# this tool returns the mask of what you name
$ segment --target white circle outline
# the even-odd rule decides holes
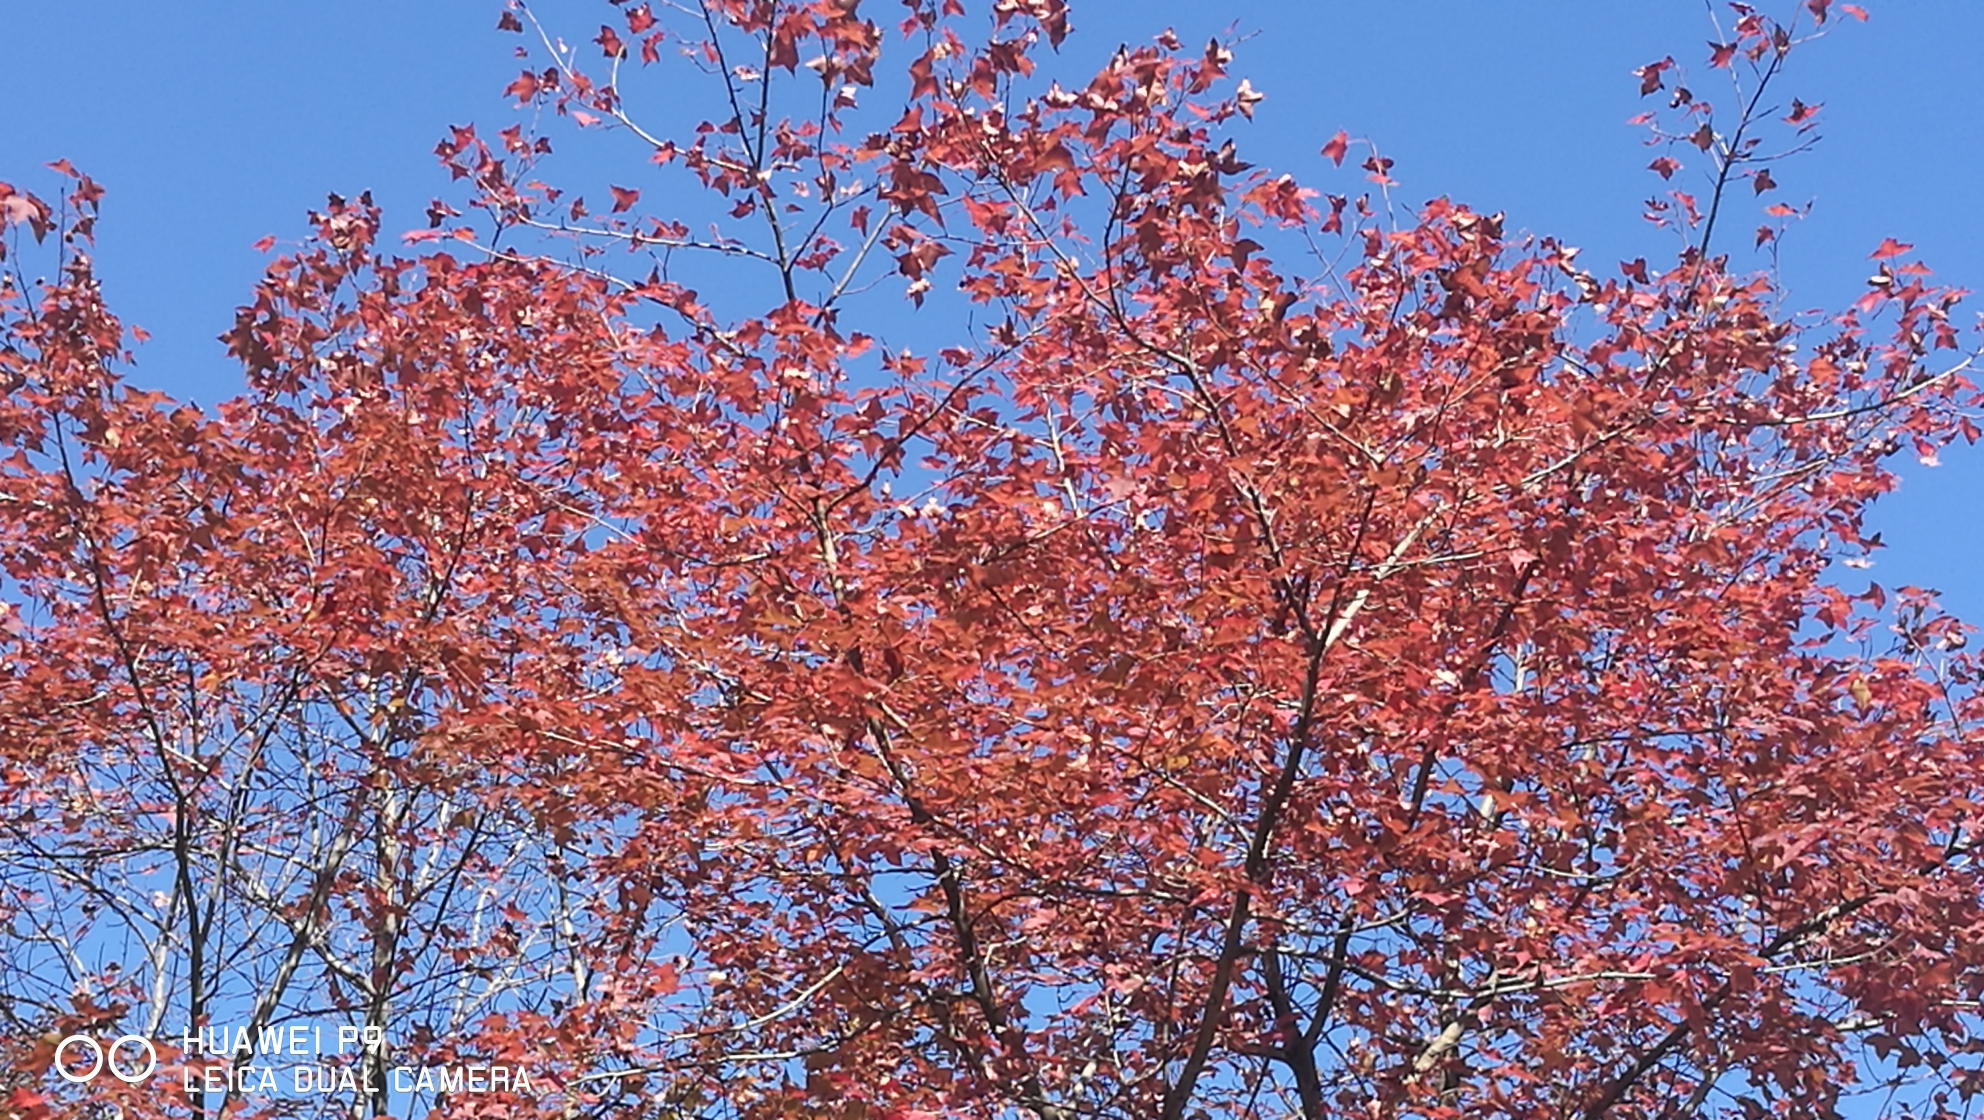
[[[113,1077],[127,1084],[135,1085],[149,1078],[156,1069],[158,1058],[155,1046],[150,1040],[137,1035],[125,1035],[113,1042],[105,1058],[105,1066]],[[128,1042],[134,1042],[142,1046],[147,1054],[148,1062],[146,1066],[141,1072],[127,1076],[125,1071],[120,1069],[115,1060],[115,1055]]]
[[[105,1061],[105,1055],[100,1045],[92,1038],[85,1036],[72,1035],[62,1040],[56,1048],[54,1062],[57,1072],[64,1080],[77,1084],[84,1084],[94,1081],[103,1068]],[[64,1064],[64,1055],[72,1043],[83,1043],[95,1054],[95,1062],[88,1073],[80,1075],[73,1074]]]

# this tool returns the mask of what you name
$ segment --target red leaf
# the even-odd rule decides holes
[[[656,20],[651,11],[649,4],[643,3],[631,9],[626,14],[627,25],[631,34],[640,35],[646,32],[655,25]]]
[[[1641,77],[1640,96],[1646,96],[1663,87],[1661,73],[1673,65],[1672,57],[1669,57],[1646,65],[1634,71],[1635,76]]]
[[[1648,166],[1655,171],[1664,179],[1669,179],[1681,166],[1677,161],[1669,157],[1661,156],[1653,160]]]
[[[527,69],[518,78],[505,88],[504,93],[520,102],[532,101],[540,89],[540,83],[537,75]]]
[[[610,186],[609,190],[613,198],[612,213],[618,213],[625,212],[635,205],[641,195],[637,189]]]
[[[1266,95],[1254,90],[1249,80],[1243,79],[1236,90],[1235,99],[1238,110],[1246,119],[1252,120],[1255,103],[1265,99]]]
[[[273,235],[262,237],[253,243],[252,247],[255,252],[260,253],[265,253],[274,246],[276,240]]]
[[[1889,259],[1900,255],[1913,248],[1912,244],[1898,242],[1892,238],[1886,238],[1876,250],[1870,254],[1870,259],[1879,260]]]
[[[1342,216],[1348,204],[1348,196],[1336,195],[1328,195],[1330,210],[1321,227],[1323,233],[1341,233],[1343,227]]]
[[[0,190],[0,217],[6,218],[6,224],[27,224],[37,241],[43,240],[50,228],[52,219],[48,207],[32,195]]]
[[[1777,185],[1770,175],[1767,168],[1756,172],[1752,178],[1753,194],[1760,194],[1768,190],[1774,189]]]
[[[1868,13],[1858,5],[1850,4],[1840,4],[1841,11],[1859,21],[1864,22],[1868,19]]]
[[[1050,45],[1057,49],[1069,33],[1070,25],[1066,0],[1038,0],[1036,7],[1036,17],[1048,36]]]
[[[1321,148],[1321,154],[1328,158],[1337,166],[1341,166],[1347,153],[1347,135],[1345,131],[1340,130]]]

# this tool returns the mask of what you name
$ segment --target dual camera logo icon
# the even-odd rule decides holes
[[[62,1040],[55,1050],[55,1069],[64,1080],[78,1084],[93,1082],[101,1074],[105,1073],[127,1084],[137,1084],[149,1078],[156,1069],[158,1058],[153,1042],[139,1036],[129,1035],[118,1038],[106,1049],[93,1038],[73,1035]]]

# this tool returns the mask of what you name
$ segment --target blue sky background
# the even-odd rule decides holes
[[[61,188],[42,163],[66,157],[108,187],[95,256],[114,311],[154,336],[139,351],[133,381],[207,404],[240,391],[240,371],[217,342],[267,261],[250,246],[264,235],[296,240],[327,192],[373,191],[391,232],[419,227],[429,198],[458,195],[430,152],[449,125],[476,122],[487,136],[516,118],[501,90],[517,73],[516,38],[494,30],[501,0],[357,0],[335,5],[297,2],[0,0],[0,178],[51,196]],[[1119,42],[1142,42],[1169,25],[1190,42],[1231,27],[1246,35],[1233,68],[1268,96],[1242,134],[1242,157],[1337,191],[1360,188],[1360,172],[1330,168],[1316,148],[1339,128],[1373,140],[1395,161],[1396,199],[1407,206],[1440,194],[1510,217],[1507,224],[1583,247],[1586,266],[1671,255],[1674,240],[1639,220],[1640,203],[1660,187],[1630,116],[1655,105],[1638,97],[1633,68],[1670,53],[1700,73],[1712,27],[1706,5],[1689,0],[1300,0],[1074,0],[1076,32],[1053,65],[1065,82],[1081,83]],[[1984,36],[1984,4],[1973,0],[1864,0],[1874,16],[1798,52],[1780,93],[1825,105],[1819,148],[1773,171],[1785,202],[1815,201],[1812,217],[1791,227],[1780,257],[1794,307],[1842,307],[1864,290],[1868,254],[1885,236],[1911,243],[1944,282],[1984,289],[1984,232],[1977,213],[1984,154],[1984,87],[1974,75]],[[1869,573],[1842,572],[1843,581],[1938,587],[1957,614],[1984,623],[1984,581],[1972,559],[1984,537],[1984,450],[1954,448],[1935,470],[1908,465],[1903,487],[1876,510],[1888,546]],[[606,181],[645,187],[650,210],[667,206],[631,141],[563,136],[549,179],[602,198]],[[612,14],[601,0],[545,0],[541,18],[579,42]],[[1760,202],[1736,198],[1730,243],[1745,239]],[[645,95],[666,101],[665,79],[654,76]],[[892,18],[894,3],[870,0],[878,18]]]
[[[0,0],[6,64],[0,71],[0,178],[48,193],[57,185],[42,163],[66,156],[109,188],[96,257],[115,311],[153,333],[132,376],[141,384],[210,403],[239,389],[239,372],[217,342],[265,263],[250,246],[265,234],[294,240],[326,192],[374,191],[391,231],[418,227],[428,199],[453,192],[430,150],[449,125],[475,121],[487,134],[516,118],[500,91],[516,73],[515,37],[494,30],[500,0],[361,0],[332,6],[283,0],[187,0],[183,2]],[[1628,4],[1565,0],[1231,0],[1074,0],[1076,34],[1062,47],[1061,74],[1080,81],[1120,42],[1140,42],[1169,25],[1190,42],[1230,27],[1249,34],[1233,69],[1269,95],[1243,136],[1245,157],[1340,191],[1358,186],[1358,172],[1328,168],[1316,148],[1340,127],[1373,140],[1394,160],[1401,204],[1444,194],[1586,249],[1586,265],[1670,252],[1670,239],[1638,220],[1639,202],[1655,190],[1641,131],[1622,122],[1644,108],[1631,69],[1668,53],[1699,70],[1712,29],[1706,4],[1683,0]],[[1784,243],[1781,263],[1796,306],[1839,307],[1863,290],[1867,253],[1886,235],[1910,242],[1945,282],[1984,288],[1984,241],[1976,211],[1984,153],[1984,88],[1975,79],[1976,52],[1984,45],[1984,5],[1970,0],[1870,1],[1873,16],[1799,52],[1781,93],[1825,103],[1821,146],[1776,171],[1784,201],[1817,203]],[[1936,470],[1915,468],[1875,517],[1890,545],[1868,577],[1943,589],[1948,607],[1984,621],[1984,580],[1972,573],[1984,502],[1984,453],[1957,450]],[[562,137],[552,180],[603,196],[605,181],[642,185],[641,152],[614,137]],[[600,0],[548,0],[535,6],[548,25],[582,42],[612,13]],[[648,96],[667,99],[666,79],[649,78]],[[870,0],[881,19],[896,6]]]

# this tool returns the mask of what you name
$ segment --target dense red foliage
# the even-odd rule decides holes
[[[1068,33],[1062,0],[1000,0],[987,33],[948,0],[911,0],[898,36],[843,0],[708,0],[702,25],[624,4],[583,52],[547,36],[509,94],[586,126],[622,128],[710,191],[724,216],[699,236],[696,192],[613,186],[608,216],[529,180],[540,138],[456,131],[441,156],[475,187],[471,224],[437,201],[428,257],[384,256],[370,200],[332,200],[307,245],[276,262],[227,340],[251,388],[210,413],[127,387],[114,372],[126,343],[84,256],[98,189],[81,176],[64,208],[0,186],[14,237],[62,236],[57,280],[10,279],[0,311],[0,545],[11,608],[0,641],[0,995],[15,1115],[66,1115],[79,1091],[51,1075],[52,1042],[70,1032],[177,1039],[190,1022],[382,1025],[391,1045],[349,1057],[366,1073],[478,1057],[528,1069],[535,1091],[442,1101],[445,1115],[671,1117],[1615,1117],[1824,1115],[1854,1078],[1930,1079],[1890,1100],[1948,1116],[1973,1092],[1984,948],[1975,839],[1984,775],[1964,632],[1918,592],[1842,591],[1888,456],[1974,434],[1953,301],[1890,243],[1864,300],[1830,320],[1785,318],[1770,279],[1734,272],[1709,242],[1715,219],[1775,186],[1751,141],[1771,120],[1673,91],[1671,59],[1640,72],[1672,151],[1708,159],[1713,195],[1655,204],[1688,245],[1672,263],[1585,269],[1563,245],[1505,237],[1500,219],[1439,200],[1396,229],[1367,200],[1328,198],[1240,161],[1232,136],[1262,95],[1227,73],[1228,50],[1159,38],[1068,89],[1034,75],[1037,50]],[[622,63],[659,61],[686,41],[704,63],[719,115],[671,140],[643,128],[621,100]],[[1746,10],[1709,62],[1767,84],[1803,32]],[[929,358],[884,344],[907,309],[861,291],[879,261],[929,314],[976,321]],[[126,1116],[214,1115],[220,1095],[129,1091]],[[736,270],[701,297],[657,267],[694,253]],[[532,230],[573,238],[570,260],[535,254]],[[872,127],[857,103],[901,97]]]

